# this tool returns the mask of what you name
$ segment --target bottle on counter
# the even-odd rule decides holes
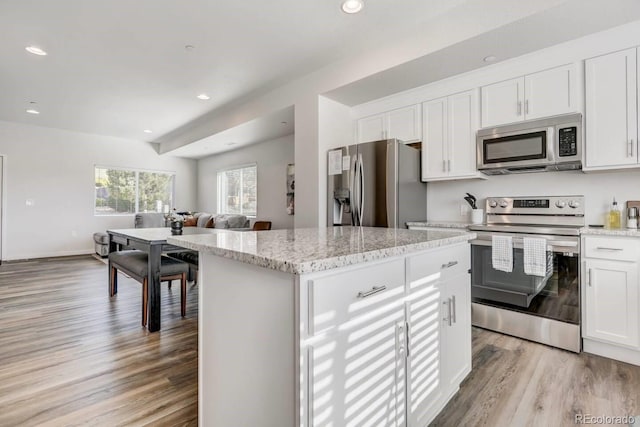
[[[613,229],[621,229],[621,213],[617,202],[614,196],[611,208],[607,216],[606,228]]]

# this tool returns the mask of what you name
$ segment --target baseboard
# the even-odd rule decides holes
[[[591,340],[584,338],[583,341],[583,352],[589,353],[616,360],[639,366],[640,366],[640,350],[635,350],[614,345]]]
[[[92,248],[88,249],[69,251],[64,251],[48,252],[29,254],[23,254],[13,257],[9,257],[1,261],[6,263],[28,261],[30,260],[46,258],[57,258],[62,257],[83,255],[87,255],[95,253],[95,249]]]

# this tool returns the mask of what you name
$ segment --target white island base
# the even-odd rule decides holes
[[[471,369],[470,282],[469,278],[470,252],[467,241],[473,234],[454,237],[446,232],[406,232],[423,234],[427,245],[408,247],[397,251],[400,255],[375,257],[328,269],[326,264],[297,264],[290,268],[308,272],[284,272],[201,250],[199,278],[199,424],[206,427],[241,426],[426,426],[448,402]]]

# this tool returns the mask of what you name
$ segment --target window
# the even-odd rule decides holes
[[[132,214],[138,212],[168,212],[170,208],[174,206],[174,186],[175,174],[164,172],[156,172],[109,168],[95,166],[95,207],[94,211],[96,215]]]
[[[249,216],[256,216],[257,212],[257,165],[250,165],[217,172],[218,194],[218,213],[225,214],[241,214]]]

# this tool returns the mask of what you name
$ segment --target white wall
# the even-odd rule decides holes
[[[198,205],[197,210],[213,213],[217,212],[217,172],[230,167],[243,165],[251,163],[257,163],[258,183],[257,208],[257,220],[271,220],[273,229],[293,228],[294,222],[294,216],[286,214],[286,174],[287,164],[294,163],[294,134],[281,138],[252,145],[246,147],[200,159],[198,163]],[[296,177],[296,211],[301,202],[297,198],[298,182]]]
[[[521,174],[489,177],[486,181],[480,180],[456,181],[429,183],[427,190],[427,214],[429,220],[462,221],[468,220],[468,214],[461,216],[459,207],[467,203],[462,199],[467,191],[479,198],[478,207],[484,208],[485,197],[509,196],[584,195],[586,199],[585,208],[585,219],[587,224],[603,224],[605,214],[615,196],[621,209],[625,209],[624,203],[628,200],[640,200],[640,171],[632,171],[590,173],[574,172],[556,172]]]
[[[110,228],[133,228],[133,216],[94,216],[94,166],[99,165],[176,172],[176,207],[195,207],[196,181],[196,161],[166,156],[160,156],[149,143],[5,122],[0,122],[0,154],[5,156],[5,201],[3,223],[3,260],[8,260],[70,255],[93,252],[92,233]],[[26,199],[32,199],[35,204],[30,207],[26,206]]]

